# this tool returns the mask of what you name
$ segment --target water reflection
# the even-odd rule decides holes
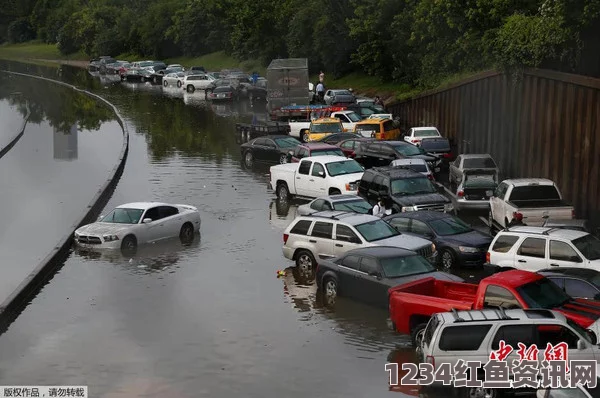
[[[78,256],[89,261],[97,261],[108,262],[123,268],[134,274],[146,274],[166,272],[173,273],[178,268],[177,264],[181,258],[193,252],[197,252],[201,245],[201,240],[198,234],[193,242],[188,244],[184,244],[177,238],[167,240],[139,247],[136,254],[132,256],[126,256],[119,250],[108,250],[98,251],[74,247],[74,253]]]
[[[99,75],[99,79],[101,84],[104,86],[120,83],[121,81],[120,75],[116,74],[118,75]]]
[[[61,131],[55,128],[54,131],[53,143],[54,155],[54,159],[61,160],[73,160],[78,158],[78,129],[77,124],[73,124],[68,132]]]
[[[271,225],[279,229],[284,230],[288,227],[291,222],[295,219],[296,215],[296,210],[298,206],[290,201],[282,201],[277,199],[273,199],[269,204],[269,221]]]
[[[184,104],[194,106],[199,106],[204,108],[208,107],[208,103],[205,91],[201,90],[198,90],[192,93],[186,91],[181,89],[179,89],[183,94],[183,98]]]
[[[169,86],[167,87],[163,87],[162,92],[166,97],[177,99],[183,99],[185,94],[185,91],[180,88]]]

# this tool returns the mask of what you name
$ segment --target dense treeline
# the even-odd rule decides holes
[[[35,39],[58,44],[60,51],[66,54],[81,51],[89,55],[131,53],[157,58],[185,55],[195,56],[222,50],[240,59],[258,59],[265,63],[276,57],[308,57],[312,70],[323,69],[336,77],[352,71],[362,71],[385,79],[412,84],[432,85],[447,75],[494,66],[517,68],[523,66],[543,67],[595,76],[600,75],[600,0],[262,0],[258,1],[232,0],[5,0],[6,5],[0,11],[0,41],[19,42]]]

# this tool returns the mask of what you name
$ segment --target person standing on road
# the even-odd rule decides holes
[[[324,79],[325,75],[323,71],[320,71],[319,77],[319,81],[320,83],[324,83]]]
[[[320,81],[317,85],[316,90],[318,98],[320,102],[323,102],[324,98],[325,90],[324,84],[321,82]]]

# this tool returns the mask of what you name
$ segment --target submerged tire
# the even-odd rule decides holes
[[[195,233],[193,225],[191,223],[187,222],[188,223],[183,224],[180,230],[180,234],[179,235],[180,239],[183,244],[188,244],[193,242]]]
[[[123,238],[121,245],[121,250],[123,254],[128,255],[132,255],[136,253],[138,245],[136,237],[133,235],[128,235]]]

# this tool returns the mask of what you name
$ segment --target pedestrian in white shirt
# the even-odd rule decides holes
[[[373,215],[379,217],[383,217],[386,215],[386,211],[385,204],[383,198],[379,197],[377,202],[373,208]]]

